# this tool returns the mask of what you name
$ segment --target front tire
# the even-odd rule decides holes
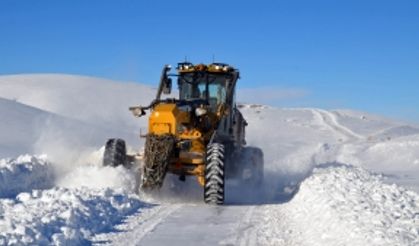
[[[121,165],[126,166],[127,162],[126,149],[126,145],[124,140],[120,139],[109,139],[106,143],[103,160],[103,166],[107,166],[116,167]]]
[[[214,143],[207,146],[207,152],[205,170],[204,198],[205,203],[217,205],[222,205],[224,202],[225,181],[224,166],[225,157],[224,150],[225,150],[224,145],[218,143]]]
[[[146,139],[144,157],[144,164],[142,172],[141,183],[141,188],[144,190],[149,190],[158,189],[162,187],[167,172],[167,168],[173,155],[174,148],[175,144],[175,137],[169,134],[159,135],[149,134]]]

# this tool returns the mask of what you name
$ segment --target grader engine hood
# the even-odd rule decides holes
[[[155,106],[153,111],[150,116],[149,121],[149,132],[158,135],[169,134],[176,135],[176,134],[181,126],[181,124],[186,124],[190,121],[188,112],[180,111],[176,104],[172,103],[166,104],[160,104]]]

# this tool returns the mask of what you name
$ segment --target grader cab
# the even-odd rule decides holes
[[[162,186],[167,172],[178,175],[180,180],[185,180],[186,176],[195,176],[199,184],[204,188],[204,202],[214,204],[223,204],[225,195],[225,179],[230,178],[238,178],[247,184],[258,185],[263,181],[263,153],[259,148],[246,146],[245,135],[245,128],[247,124],[236,105],[235,98],[236,84],[239,78],[239,71],[231,66],[222,63],[202,64],[194,65],[188,62],[178,63],[176,74],[170,74],[171,67],[166,65],[163,69],[156,97],[147,107],[137,106],[129,108],[135,116],[140,117],[146,114],[146,110],[150,110],[148,132],[145,136],[144,158],[141,167],[141,182],[140,186],[143,191],[158,189]],[[104,160],[104,165],[109,166],[126,165],[133,160],[133,156],[127,156],[125,142],[120,139],[109,139],[105,147]],[[179,94],[178,98],[161,98],[172,93],[172,77],[177,78]]]

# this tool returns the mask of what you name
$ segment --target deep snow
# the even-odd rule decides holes
[[[396,185],[390,185],[383,183],[381,176],[372,174],[366,170],[361,168],[338,163],[330,163],[317,166],[309,177],[302,182],[298,192],[291,201],[283,206],[269,205],[264,208],[264,214],[258,238],[261,245],[298,245],[303,244],[318,245],[419,245],[418,230],[419,209],[418,194]],[[285,225],[282,231],[277,229],[276,224],[284,224],[284,222],[277,220],[285,220]]]
[[[0,198],[12,198],[22,192],[27,192],[33,189],[42,189],[51,188],[54,184],[54,177],[53,166],[46,161],[46,156],[35,157],[26,155],[13,159],[0,159]]]
[[[419,127],[365,113],[347,110],[328,111],[319,109],[281,109],[258,105],[242,105],[241,109],[249,123],[247,141],[249,145],[259,146],[264,150],[266,181],[262,188],[245,193],[235,182],[229,182],[227,189],[227,205],[222,207],[205,206],[202,202],[201,189],[192,178],[183,184],[169,175],[161,192],[152,195],[136,194],[137,186],[135,170],[101,168],[102,145],[108,137],[119,136],[125,137],[135,150],[143,144],[136,139],[140,128],[145,126],[145,119],[134,119],[126,107],[137,104],[147,104],[155,90],[143,85],[67,75],[17,75],[12,76],[0,76],[0,105],[0,157],[5,157],[0,162],[0,244],[100,244],[125,245],[129,244],[182,245],[193,243],[199,245],[419,245]]]
[[[79,189],[69,189],[56,187],[46,190],[33,190],[27,193],[21,193],[12,200],[0,200],[0,209],[3,218],[0,221],[0,230],[1,228],[0,241],[1,245],[21,244],[42,245],[76,245],[88,243],[88,239],[95,233],[110,230],[112,230],[114,223],[120,223],[126,214],[130,214],[136,211],[140,208],[145,209],[148,205],[143,204],[140,200],[133,195],[116,192],[110,189],[102,189],[98,190],[81,188]]]

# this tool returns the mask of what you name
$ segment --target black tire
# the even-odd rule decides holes
[[[103,166],[107,166],[116,167],[120,165],[126,166],[127,164],[126,147],[125,141],[121,139],[109,139],[106,143],[103,160]]]
[[[241,164],[243,165],[241,178],[244,184],[252,186],[259,186],[263,183],[264,177],[264,159],[262,150],[260,148],[252,147],[245,147],[242,151]]]
[[[224,145],[218,143],[214,143],[207,146],[207,152],[205,170],[204,198],[205,203],[217,205],[222,205],[224,202],[225,181],[224,168],[225,155],[224,150]]]

